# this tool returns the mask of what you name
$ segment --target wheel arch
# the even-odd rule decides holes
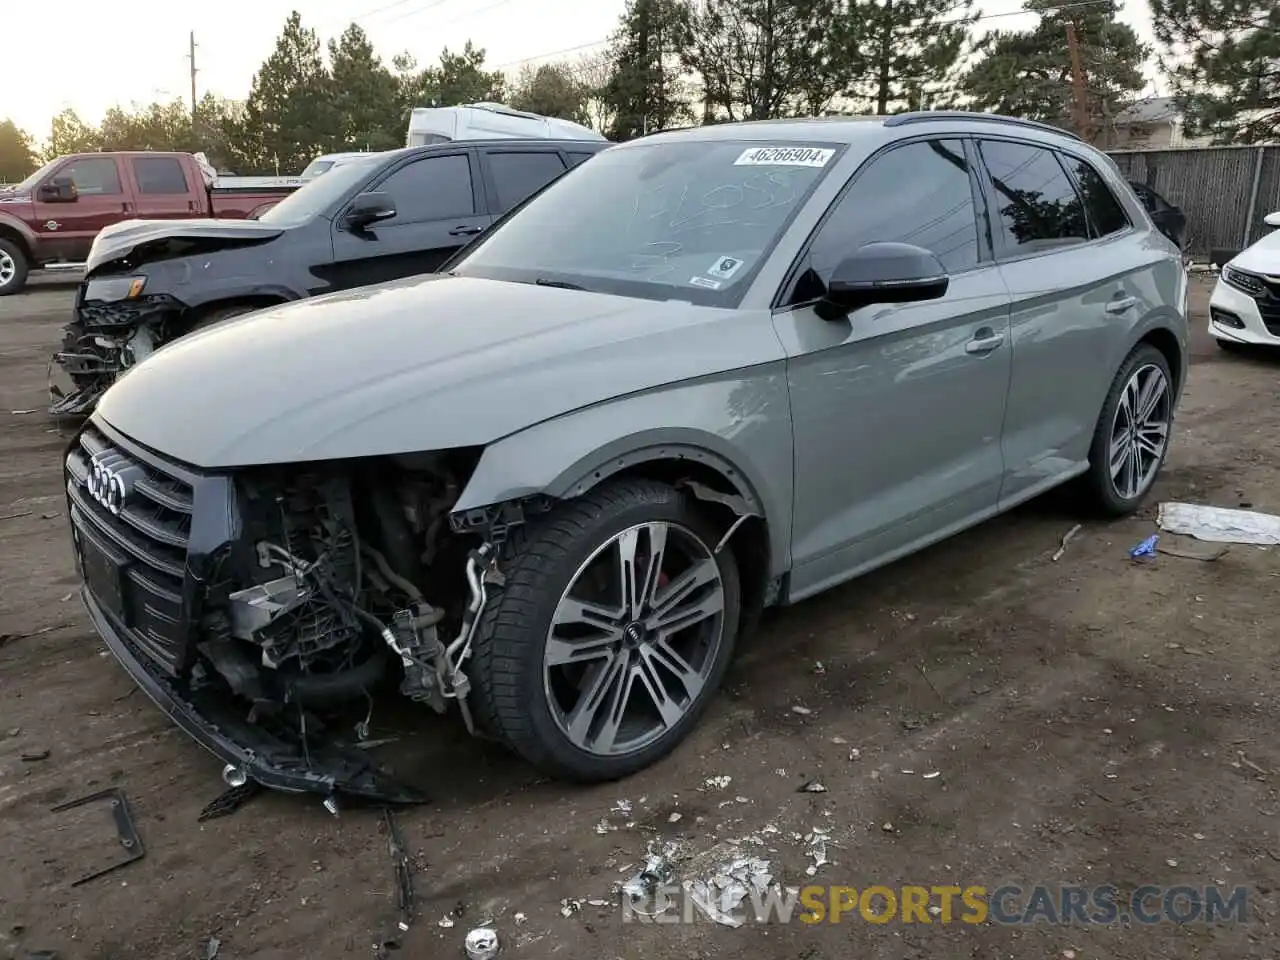
[[[37,265],[35,262],[32,244],[27,234],[17,228],[12,222],[5,218],[0,218],[0,238],[15,244],[26,260],[29,269],[35,269]]]
[[[213,315],[225,310],[242,307],[256,310],[291,302],[294,297],[280,290],[271,289],[258,291],[206,301],[188,309],[185,315],[191,327]]]
[[[736,453],[723,438],[697,430],[661,428],[620,437],[555,465],[542,482],[516,485],[507,470],[533,451],[546,455],[548,446],[520,442],[508,448],[510,440],[523,440],[522,434],[486,448],[454,507],[454,515],[466,515],[536,496],[553,502],[577,498],[605,483],[631,478],[643,478],[685,489],[726,536],[720,545],[733,551],[742,574],[743,598],[743,631],[750,631],[763,608],[775,601],[789,556],[786,550],[789,514],[774,503],[758,472]]]
[[[1166,360],[1174,380],[1173,387],[1174,398],[1180,397],[1186,374],[1185,354],[1181,342],[1173,331],[1163,326],[1156,326],[1147,330],[1139,337],[1134,346],[1147,344],[1156,348]]]

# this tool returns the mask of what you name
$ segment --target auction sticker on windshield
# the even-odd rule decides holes
[[[720,257],[706,272],[707,276],[722,280],[730,279],[744,265],[744,261],[730,257]]]
[[[835,149],[827,148],[797,147],[759,147],[745,150],[735,161],[733,165],[758,165],[824,167],[835,153]]]

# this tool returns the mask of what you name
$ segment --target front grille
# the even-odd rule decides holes
[[[87,328],[114,327],[139,324],[160,314],[183,310],[183,304],[168,294],[141,296],[134,299],[110,302],[81,300],[76,311],[77,319]]]
[[[193,488],[143,452],[122,447],[92,425],[86,427],[66,460],[67,492],[72,523],[77,533],[77,553],[81,571],[96,599],[110,612],[133,643],[167,673],[177,675],[185,665],[187,628],[182,605],[192,516]],[[119,479],[113,495],[102,481],[109,475]],[[100,468],[93,483],[95,466]]]
[[[1261,317],[1268,330],[1271,334],[1280,336],[1280,279],[1269,277],[1261,278],[1263,289],[1262,293],[1255,296]]]
[[[1257,304],[1260,316],[1268,331],[1274,335],[1280,335],[1280,278],[1250,274],[1231,267],[1226,279],[1228,283],[1252,297]]]

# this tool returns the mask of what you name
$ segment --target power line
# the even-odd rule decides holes
[[[1113,3],[1113,0],[1074,0],[1074,2],[1065,3],[1033,11],[1027,10],[1020,10],[989,14],[983,14],[963,22],[972,23],[1013,16],[1030,16]],[[607,36],[596,40],[567,48],[547,52],[497,65],[493,69],[498,70],[539,60],[574,52],[607,43],[611,38]],[[961,10],[971,4],[962,2],[941,12],[940,17]],[[942,21],[940,25],[945,25],[947,21]],[[922,19],[919,23],[927,22]],[[909,25],[914,26],[916,21]]]

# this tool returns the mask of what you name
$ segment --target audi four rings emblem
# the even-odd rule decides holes
[[[92,459],[86,485],[89,495],[113,514],[119,515],[133,490],[135,481],[142,473],[141,468],[117,451],[94,455]]]

